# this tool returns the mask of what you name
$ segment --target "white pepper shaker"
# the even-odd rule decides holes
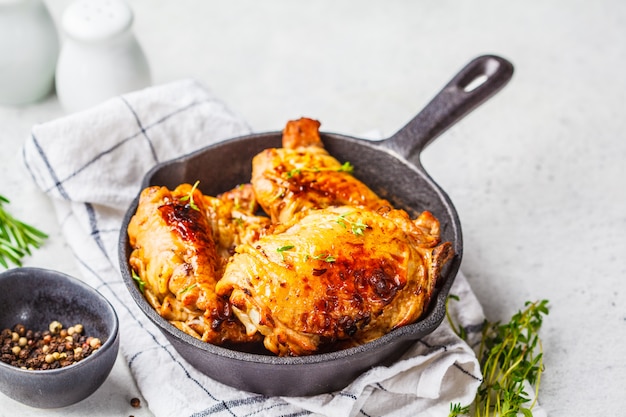
[[[38,101],[50,93],[54,84],[54,77],[59,51],[59,42],[56,28],[48,10],[42,0],[0,0],[0,104],[17,105],[23,105]]]
[[[91,107],[117,95],[147,87],[151,84],[149,65],[142,49],[132,31],[133,13],[128,4],[122,0],[77,0],[69,5],[62,15],[61,24],[65,36],[56,70],[56,87],[58,99],[65,110],[69,112],[79,111]]]

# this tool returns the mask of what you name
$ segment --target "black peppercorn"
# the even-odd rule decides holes
[[[53,321],[45,331],[33,331],[20,324],[15,325],[12,329],[3,329],[0,333],[0,361],[23,369],[36,370],[56,369],[70,365],[83,359],[99,349],[102,344],[100,339],[83,335],[83,326],[78,324],[66,329],[57,321]]]

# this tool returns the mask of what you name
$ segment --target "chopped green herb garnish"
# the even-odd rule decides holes
[[[342,164],[342,165],[338,170],[338,172],[343,172],[352,173],[354,170],[354,166],[348,161],[347,161]]]
[[[321,260],[328,263],[332,263],[336,261],[336,259],[333,255],[324,253],[322,254],[313,256],[312,258],[315,260]]]
[[[132,270],[132,278],[137,284],[141,293],[143,294],[144,292],[145,287],[146,283],[140,278],[134,270]]]
[[[195,182],[190,191],[187,195],[180,198],[179,200],[182,201],[189,201],[189,206],[193,209],[197,211],[200,211],[199,207],[196,204],[193,198],[193,195],[199,184],[199,180]]]
[[[287,177],[287,178],[291,178],[301,173],[301,169],[297,168],[292,170],[291,170],[286,173]]]
[[[363,235],[365,230],[368,226],[365,224],[360,220],[358,220],[358,221],[352,224],[352,233],[356,235]]]
[[[355,167],[349,162],[344,162],[340,167],[336,169],[315,167],[307,168],[295,168],[288,171],[284,174],[288,179],[292,178],[304,172],[321,172],[326,171],[341,172],[352,173]]]
[[[362,220],[352,221],[346,218],[355,212],[349,212],[338,216],[337,220],[336,220],[338,224],[347,229],[348,222],[351,226],[351,232],[356,235],[361,236],[363,235],[365,230],[368,228],[367,224],[363,223]]]
[[[284,252],[290,250],[294,248],[294,245],[286,245],[276,249],[276,251],[280,254],[281,254],[282,259],[284,260]]]
[[[178,293],[181,294],[181,295],[189,291],[197,286],[197,283],[195,283],[185,288]]]

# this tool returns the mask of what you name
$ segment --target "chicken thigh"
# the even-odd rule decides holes
[[[251,182],[214,197],[204,195],[194,186],[183,184],[171,191],[164,187],[149,187],[142,191],[137,210],[128,227],[129,242],[133,249],[129,261],[135,277],[142,287],[146,298],[159,314],[183,331],[205,341],[216,344],[262,341],[269,351],[282,356],[306,355],[367,343],[399,327],[416,322],[428,308],[443,267],[454,255],[452,244],[440,240],[439,221],[427,210],[412,220],[405,211],[396,209],[352,175],[352,165],[338,161],[325,150],[319,132],[319,121],[303,118],[288,122],[283,132],[283,147],[263,150],[253,158]],[[268,216],[256,215],[260,206]]]
[[[142,191],[137,210],[128,227],[129,242],[133,249],[129,262],[135,276],[142,284],[145,297],[160,315],[185,332],[205,341],[216,344],[245,342],[255,339],[246,334],[245,329],[232,313],[228,299],[215,294],[215,285],[221,276],[231,250],[236,244],[253,241],[262,234],[267,220],[254,219],[245,208],[239,213],[232,206],[230,193],[221,198],[207,197],[189,184],[182,184],[172,191],[164,187],[149,187]],[[232,193],[241,193],[237,190]]]
[[[283,148],[268,148],[254,157],[252,163],[252,176],[251,181],[259,204],[275,223],[284,223],[289,221],[300,211],[340,205],[362,206],[374,209],[390,204],[380,198],[363,183],[352,176],[352,166],[347,162],[342,164],[325,150],[319,134],[320,123],[312,119],[303,118],[288,122],[283,132]]]
[[[442,267],[454,255],[450,243],[439,244],[439,222],[427,211],[412,221],[405,211],[388,208],[375,210],[365,207],[338,206],[302,212],[253,244],[241,244],[230,260],[215,290],[221,296],[229,296],[234,311],[246,328],[249,336],[258,332],[264,335],[264,347],[279,355],[306,355],[340,344],[344,346],[364,343],[379,337],[395,328],[414,322],[427,308]]]

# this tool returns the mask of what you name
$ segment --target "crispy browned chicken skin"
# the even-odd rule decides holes
[[[245,209],[239,213],[232,207],[233,195],[245,195],[245,190],[233,190],[222,198],[206,197],[186,183],[171,191],[164,187],[149,187],[142,191],[136,213],[131,220],[128,227],[129,242],[133,249],[129,262],[133,270],[144,283],[144,295],[160,315],[185,332],[210,343],[219,344],[227,341],[236,343],[254,340],[232,313],[228,300],[215,294],[215,285],[222,275],[224,266],[232,249],[238,244],[255,240],[262,234],[268,224],[267,220],[254,218],[248,211],[250,202],[242,201],[239,205]]]
[[[364,343],[418,319],[427,307],[443,265],[452,257],[453,251],[449,243],[440,244],[439,223],[430,213],[424,212],[413,222],[405,211],[393,209],[386,200],[381,199],[324,149],[318,132],[319,122],[309,119],[301,119],[287,123],[283,137],[283,148],[265,150],[254,158],[252,181],[257,200],[277,225],[274,231],[250,245],[240,245],[227,266],[224,275],[215,288],[219,295],[229,295],[233,309],[250,334],[261,333],[267,349],[279,355],[307,355],[338,343],[343,346]]]
[[[453,255],[450,243],[439,245],[439,223],[426,211],[414,222],[401,210],[374,211],[370,209],[341,206],[309,211],[251,245],[239,245],[216,289],[219,295],[229,295],[235,312],[251,334],[263,333],[266,348],[279,355],[303,355],[313,353],[327,345],[342,341],[345,345],[366,343],[400,326],[415,322],[427,307],[442,265]]]
[[[128,229],[133,252],[129,263],[145,283],[145,295],[159,313],[183,330],[211,343],[240,342],[262,339],[266,348],[278,355],[302,355],[365,343],[379,337],[396,328],[416,321],[427,309],[442,268],[454,254],[451,243],[440,243],[439,221],[426,211],[413,221],[405,211],[395,209],[352,175],[350,165],[340,163],[324,149],[318,130],[320,122],[304,118],[288,123],[283,134],[283,148],[264,150],[253,159],[251,184],[242,186],[216,197],[202,196],[187,183],[171,192],[163,187],[150,187],[142,193],[138,210]],[[260,204],[270,218],[255,215]]]
[[[376,209],[390,204],[381,199],[370,189],[351,174],[351,165],[342,164],[324,149],[318,130],[320,122],[310,119],[303,118],[288,123],[283,133],[283,147],[266,149],[254,157],[252,164],[252,182],[258,203],[270,216],[273,222],[278,223],[289,222],[299,211],[342,205],[362,206]]]

